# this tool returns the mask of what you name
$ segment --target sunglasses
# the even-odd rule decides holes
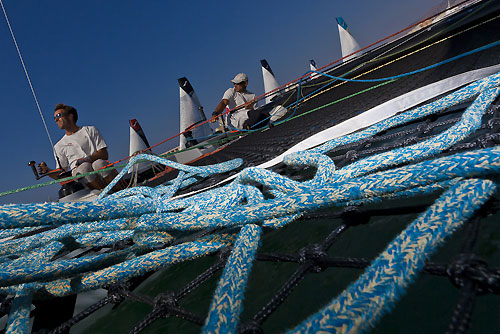
[[[61,112],[59,113],[58,113],[54,116],[54,120],[57,121],[61,118],[65,116],[67,114],[62,112]]]

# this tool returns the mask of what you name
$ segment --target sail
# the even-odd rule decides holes
[[[186,77],[183,77],[178,79],[180,90],[180,133],[184,133],[180,137],[179,148],[182,149],[193,145],[197,143],[199,139],[208,136],[211,132],[207,123],[200,126],[195,126],[206,120],[201,104],[192,86]]]
[[[342,57],[345,57],[360,49],[359,45],[352,35],[350,33],[347,26],[346,22],[340,17],[336,18],[338,26],[341,45],[342,53]],[[354,55],[343,59],[344,62],[356,56]]]
[[[277,81],[271,68],[268,63],[265,59],[261,59],[262,71],[263,75],[264,89],[265,93],[272,91],[278,88],[280,86],[279,85]],[[275,96],[273,95],[269,96],[268,95],[265,99],[266,104],[271,102],[271,99]]]

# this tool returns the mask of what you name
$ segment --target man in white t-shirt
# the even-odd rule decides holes
[[[78,114],[76,108],[62,104],[57,104],[55,108],[54,119],[60,129],[64,130],[65,134],[54,147],[56,156],[56,165],[60,168],[65,171],[69,169],[72,175],[83,174],[93,171],[99,170],[109,164],[108,159],[107,145],[99,131],[95,126],[77,126]],[[113,180],[118,173],[113,169],[102,173],[89,175],[80,179],[86,186],[92,189],[102,189]],[[43,161],[39,166],[41,172],[46,173],[51,171]],[[54,173],[49,175],[54,179],[58,179],[62,177],[58,174]]]
[[[247,74],[239,73],[230,81],[234,83],[234,87],[227,89],[222,99],[215,109],[213,116],[219,115],[228,107],[231,111],[237,107],[241,107],[239,109],[231,112],[228,117],[231,126],[238,129],[244,129],[249,128],[256,123],[259,117],[259,113],[255,108],[255,94],[254,94],[247,90],[248,80]],[[211,122],[215,122],[217,118],[213,118]]]

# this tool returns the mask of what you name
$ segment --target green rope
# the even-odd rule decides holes
[[[125,166],[125,164],[115,166],[70,177],[29,186],[6,191],[0,193],[0,197],[12,194],[34,189],[43,187],[57,183],[78,179],[86,176],[104,172],[116,167],[120,168]],[[300,114],[289,118],[283,121],[274,123],[274,125],[279,125],[300,117],[304,116],[313,112],[348,99],[350,98],[392,82],[398,80],[396,79],[366,89],[347,96]],[[191,150],[209,145],[215,145],[229,141],[242,135],[241,133],[240,134],[204,144],[199,144],[183,150],[168,153],[160,155],[160,157],[166,157],[174,154]],[[377,61],[385,59],[401,53],[421,44],[429,39],[437,36],[444,32],[441,31],[419,43],[406,49],[378,58]],[[500,17],[499,15],[475,26],[458,33],[456,35],[464,32],[483,24],[487,23]],[[373,59],[359,65],[359,66],[348,72],[345,75],[371,62],[376,61]],[[246,132],[248,133],[262,130],[260,129],[257,130],[252,130]],[[311,87],[318,84],[312,84],[314,85],[302,86],[305,87]],[[329,83],[329,81],[320,83],[322,84]],[[331,79],[330,81],[335,81],[335,79]]]
[[[276,125],[278,125],[286,122],[306,115],[318,110],[325,108],[329,106],[343,101],[363,93],[367,92],[376,88],[380,87],[398,80],[399,79],[395,79],[388,81],[371,87],[352,94],[336,100],[321,106],[295,116],[291,117],[284,121],[273,123]]]
[[[91,175],[107,171],[116,167],[120,168],[125,166],[125,164],[115,166],[103,169],[61,179],[38,184],[25,187],[2,192],[0,193],[0,197],[12,194],[34,189],[54,184],[56,183],[68,181],[80,178],[89,175]],[[313,112],[337,103],[379,87],[393,82],[397,80],[397,79],[388,81],[360,91],[321,106],[296,116],[290,118],[284,121],[276,122],[275,125],[282,124],[290,120],[295,119]],[[215,141],[205,144],[196,145],[192,147],[182,150],[165,154],[160,155],[160,157],[166,157],[174,154],[191,150],[200,146],[209,145],[214,145],[240,137],[243,134],[238,134],[236,135],[227,137],[223,139]],[[248,133],[257,131],[261,130],[255,130],[253,131],[249,131]]]
[[[243,134],[239,133],[237,134],[232,136],[228,136],[222,139],[217,140],[204,143],[197,144],[188,148],[187,148],[173,152],[169,152],[164,154],[158,155],[163,158],[179,153],[188,151],[199,148],[203,148],[207,146],[223,144],[223,143],[228,142],[241,136]]]
[[[81,178],[90,175],[101,173],[115,168],[113,165],[112,167],[104,168],[99,170],[73,176],[47,182],[33,185],[25,187],[15,189],[2,192],[0,192],[0,197],[7,195],[21,192],[38,188],[58,183],[72,180]],[[124,163],[123,165],[115,166],[118,167],[122,167],[126,165]]]
[[[368,60],[360,64],[342,75],[341,76],[343,77],[347,75],[368,64],[386,59],[405,53],[409,50],[413,48],[423,44],[428,41],[444,33],[453,29],[457,25],[461,22],[467,19],[485,6],[487,5],[486,2],[483,6],[478,8],[460,20],[454,23],[450,26],[419,42],[414,45],[410,46],[398,51],[382,56],[376,57],[373,59]],[[456,36],[463,33],[487,23],[499,18],[499,15],[478,24],[472,27],[470,27],[451,36],[450,37]],[[304,88],[314,87],[323,84],[327,84],[337,80],[335,79],[331,79],[326,81],[321,82],[302,86]],[[447,39],[443,39],[441,42],[445,41]]]
[[[2,192],[0,192],[0,197],[17,193],[29,190],[31,190],[47,186],[58,183],[63,182],[69,181],[77,179],[90,175],[92,175],[108,171],[117,168],[121,168],[127,165],[125,163],[123,164],[117,165],[101,169],[97,171],[92,171],[87,173],[79,174],[75,176],[68,177],[43,183],[33,185],[10,190]],[[204,144],[202,144],[178,151],[159,155],[161,157],[166,157],[174,154],[191,150],[200,147],[207,145],[217,145],[224,142],[229,141],[241,136],[241,134],[230,136],[226,137],[226,138]]]

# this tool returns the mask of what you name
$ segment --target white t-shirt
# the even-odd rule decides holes
[[[63,168],[68,167],[71,169],[75,167],[77,159],[87,157],[93,154],[100,149],[107,147],[107,144],[97,128],[93,126],[83,126],[77,132],[70,135],[64,135],[55,145],[55,151]],[[59,167],[59,166],[56,159],[56,166]]]
[[[254,99],[256,95],[248,91],[244,92],[245,93],[240,92],[236,92],[234,87],[227,89],[225,93],[224,94],[223,99],[227,99],[229,102],[228,107],[229,109],[233,109],[238,106],[246,103]],[[255,103],[254,106],[250,109],[254,109]]]
[[[224,94],[222,99],[226,99],[229,101],[227,107],[231,110],[254,99],[255,99],[256,95],[248,91],[244,92],[245,93],[235,91],[234,87],[233,87],[226,90]],[[250,109],[244,108],[232,113],[230,117],[231,123],[234,127],[242,129],[244,121],[248,119],[248,115],[247,114],[248,110],[255,109],[255,101]]]

